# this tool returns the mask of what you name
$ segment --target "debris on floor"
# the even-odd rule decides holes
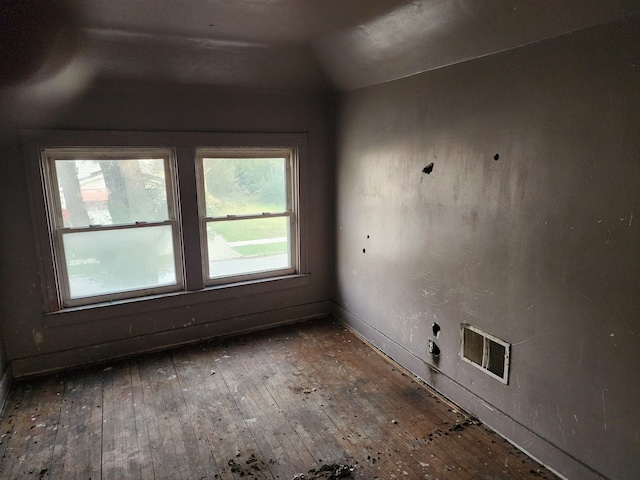
[[[292,480],[335,480],[349,476],[354,470],[354,468],[347,465],[339,464],[333,464],[329,465],[323,465],[319,468],[310,470],[307,474],[300,473],[295,475]]]
[[[476,418],[474,417],[470,417],[461,423],[457,423],[448,430],[451,432],[461,432],[467,427],[474,425],[479,425],[480,421]]]
[[[249,477],[253,477],[259,479],[268,478],[264,472],[268,471],[268,464],[263,460],[259,458],[254,454],[252,453],[247,460],[243,462],[232,459],[228,460],[228,465],[232,473],[237,473],[242,477],[246,476]],[[269,463],[273,464],[274,460],[270,460]],[[238,458],[241,455],[237,455]]]

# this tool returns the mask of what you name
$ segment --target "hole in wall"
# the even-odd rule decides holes
[[[498,153],[496,153],[493,158],[496,161],[498,161],[500,156]]]
[[[432,326],[432,330],[435,337],[438,338],[441,330],[441,328],[437,322],[434,322]]]
[[[364,247],[362,250],[363,253],[366,253],[366,249]]]
[[[431,163],[425,167],[424,168],[422,171],[424,173],[428,174],[432,173],[434,166],[434,165],[435,164]]]

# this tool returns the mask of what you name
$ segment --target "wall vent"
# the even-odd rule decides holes
[[[464,360],[481,369],[491,376],[506,384],[508,383],[510,344],[482,331],[476,327],[466,324],[461,324],[461,356]]]

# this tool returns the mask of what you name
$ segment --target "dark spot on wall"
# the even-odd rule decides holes
[[[362,250],[363,253],[366,253],[366,249],[364,247]]]
[[[435,164],[431,163],[425,167],[424,168],[422,171],[424,173],[429,174],[433,171],[434,165]]]
[[[499,155],[500,154],[496,153],[493,158],[496,162],[497,161],[499,160]]]
[[[432,326],[432,330],[435,337],[438,338],[441,328],[437,322],[434,322]]]
[[[370,237],[370,235],[367,235],[367,239],[371,238]]]
[[[428,339],[428,351],[432,356],[436,357],[440,355],[440,350],[439,348],[432,339]]]

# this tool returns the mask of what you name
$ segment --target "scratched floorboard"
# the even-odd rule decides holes
[[[140,479],[231,480],[235,479],[286,480],[326,464],[347,464],[353,467],[352,478],[365,480],[414,479],[470,480],[475,479],[553,479],[557,477],[403,372],[333,320],[326,319],[115,362],[107,365],[14,383],[0,422],[0,479]]]

